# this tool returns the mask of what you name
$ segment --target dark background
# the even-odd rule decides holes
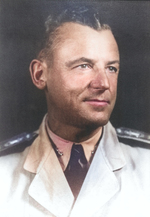
[[[28,68],[30,62],[35,55],[36,43],[42,34],[44,20],[48,15],[50,10],[54,8],[56,3],[61,5],[61,1],[55,1],[55,3],[49,0],[0,0],[0,140],[4,140],[20,133],[24,132],[31,132],[37,129],[42,120],[43,116],[46,112],[46,103],[44,95],[41,91],[36,89],[32,84]],[[118,97],[114,112],[112,113],[111,121],[116,128],[122,126],[144,131],[150,133],[150,46],[150,1],[106,1],[104,2],[98,1],[94,4],[100,8],[102,22],[107,23],[111,26],[119,45],[121,57],[121,65],[118,89]]]

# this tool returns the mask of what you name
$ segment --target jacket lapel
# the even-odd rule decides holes
[[[29,188],[29,195],[41,205],[44,207],[54,215],[58,217],[65,217],[69,216],[71,217],[84,216],[89,217],[94,216],[92,211],[96,212],[106,203],[119,191],[120,187],[119,183],[114,173],[116,170],[120,170],[125,164],[125,160],[119,143],[114,129],[109,122],[104,129],[103,136],[101,140],[90,167],[78,197],[74,205],[74,198],[63,172],[57,157],[51,145],[45,129],[44,123],[41,125],[39,135],[36,139],[32,145],[24,166],[25,169],[32,173],[36,174]],[[57,208],[59,203],[59,209]]]
[[[57,157],[52,147],[42,124],[40,130],[39,135],[34,142],[31,147],[25,163],[24,168],[30,172],[36,174],[30,186],[28,191],[29,195],[41,205],[49,211],[54,215],[58,217],[64,217],[68,216],[74,202],[74,198],[63,172]],[[58,210],[58,203],[60,208]]]
[[[103,136],[95,155],[83,185],[79,195],[72,211],[70,217],[83,216],[89,217],[94,216],[94,211],[95,213],[119,191],[120,187],[119,183],[114,173],[117,170],[121,169],[125,164],[125,160],[119,143],[113,128],[109,123],[104,129]]]
[[[57,157],[56,157],[54,152],[52,151],[48,157],[48,158],[39,172],[35,177],[29,188],[29,195],[33,198],[40,204],[56,216],[61,217],[67,217],[71,209],[74,199],[74,198],[65,177],[61,168],[58,161]],[[58,203],[59,205],[59,210],[58,207]]]

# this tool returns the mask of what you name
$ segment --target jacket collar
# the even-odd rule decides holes
[[[46,132],[45,127],[45,117],[39,129],[39,136],[35,140],[31,146],[28,155],[24,164],[24,169],[32,173],[36,174],[30,186],[28,191],[29,195],[33,198],[40,204],[56,216],[60,217],[64,217],[68,216],[74,201],[74,198],[63,172],[57,157],[53,149]],[[58,203],[61,208],[62,209],[58,209]]]
[[[45,120],[43,120],[39,131],[39,135],[33,143],[30,148],[29,153],[25,162],[24,167],[27,171],[31,172],[36,174],[29,188],[29,195],[32,197],[40,204],[56,216],[59,217],[64,217],[68,216],[70,212],[70,217],[82,216],[81,213],[83,209],[85,216],[91,216],[91,212],[97,209],[103,205],[109,200],[118,192],[120,187],[117,179],[114,173],[114,171],[121,169],[125,164],[125,159],[121,148],[116,135],[115,130],[109,122],[105,127],[104,126],[103,135],[88,172],[76,202],[71,212],[71,210],[73,205],[74,199],[73,195],[67,182],[57,157],[52,147],[46,132],[45,127]],[[94,198],[94,203],[91,203],[91,198]],[[58,210],[58,203],[60,208]]]
[[[100,142],[100,148],[104,158],[106,162],[106,163],[110,169],[110,170],[115,171],[120,169],[125,166],[126,162],[121,146],[118,140],[115,129],[112,126],[110,122],[108,122],[108,123],[104,128],[104,133],[101,141]]]
[[[95,212],[107,202],[120,190],[120,186],[118,181],[114,173],[116,170],[120,170],[126,163],[125,158],[119,143],[115,130],[109,122],[104,128],[103,135],[90,167],[81,190],[71,214],[70,217],[83,216],[89,217],[94,215],[92,215],[94,210]],[[90,199],[93,198],[93,202],[92,199]]]

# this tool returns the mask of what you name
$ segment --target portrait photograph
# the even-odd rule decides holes
[[[93,1],[57,0],[0,0],[0,7],[0,154],[0,217],[7,217],[121,217],[150,217],[150,212],[150,85],[150,1],[103,1],[97,0]]]

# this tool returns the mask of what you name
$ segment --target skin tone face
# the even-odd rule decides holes
[[[41,63],[41,73],[39,77],[44,77],[44,89],[46,90],[46,94],[48,109],[49,126],[51,130],[62,138],[76,142],[81,142],[91,137],[107,123],[115,104],[117,88],[117,81],[119,70],[119,56],[118,47],[114,38],[110,30],[103,30],[97,31],[89,27],[74,23],[67,23],[60,27],[59,28],[59,36],[54,47],[52,64],[49,68],[48,65],[47,60]]]

